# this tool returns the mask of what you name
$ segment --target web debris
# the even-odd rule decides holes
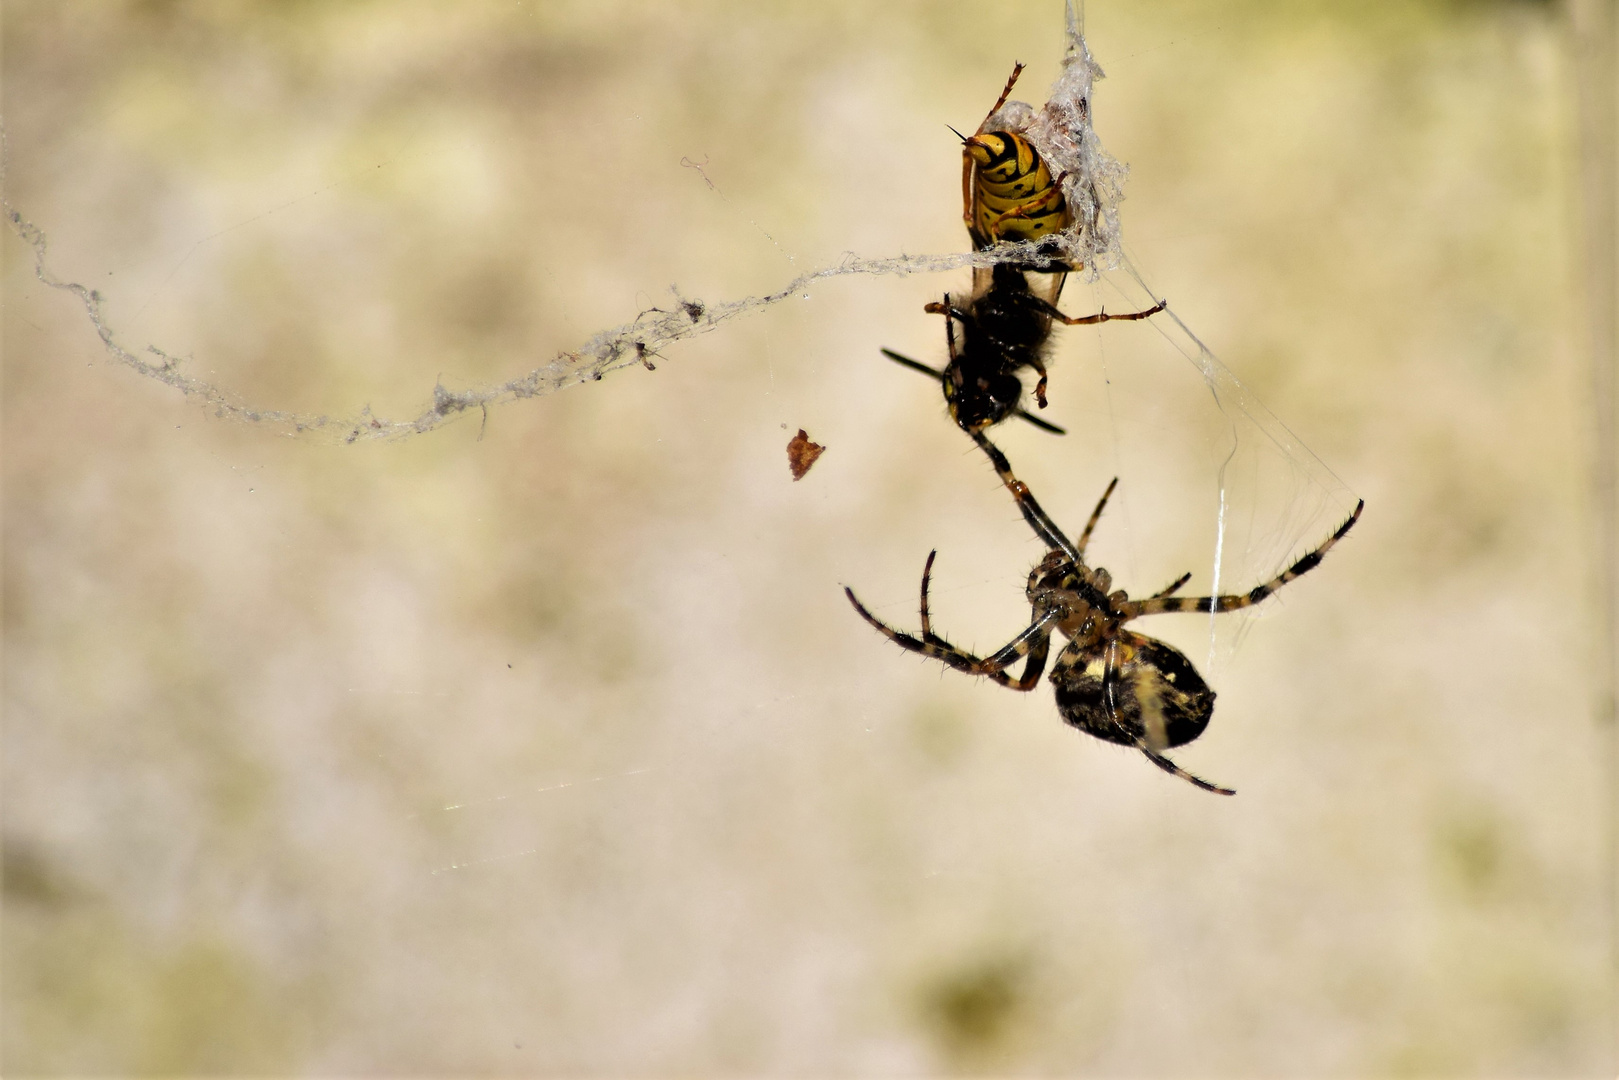
[[[58,279],[47,265],[48,237],[1,195],[0,204],[15,233],[34,250],[34,275],[44,285],[76,295],[107,353],[137,374],[154,379],[211,408],[217,418],[276,428],[291,437],[332,437],[347,443],[405,438],[430,432],[472,410],[486,415],[490,408],[595,381],[626,366],[642,364],[674,343],[710,332],[738,317],[753,314],[804,292],[820,280],[851,274],[908,275],[1028,261],[1035,253],[1034,243],[1004,243],[979,252],[870,257],[849,253],[838,264],[804,272],[774,292],[715,303],[682,296],[676,289],[672,306],[648,308],[626,323],[602,331],[575,350],[561,352],[550,361],[506,382],[455,391],[436,383],[429,404],[413,418],[389,418],[374,414],[369,406],[348,417],[264,408],[247,402],[227,388],[184,371],[184,360],[151,343],[141,350],[123,344],[106,318],[103,294],[80,283]],[[1094,78],[1100,77],[1070,3],[1066,14],[1067,46],[1062,71],[1045,106],[1038,112],[1023,102],[1009,102],[1002,110],[1007,124],[1030,138],[1064,173],[1065,192],[1077,210],[1075,227],[1057,243],[1089,277],[1116,264],[1119,249],[1117,205],[1126,169],[1102,149],[1090,125],[1089,95]],[[5,180],[4,126],[0,122],[0,188]],[[1041,253],[1051,255],[1049,236]]]
[[[368,407],[349,418],[254,407],[220,385],[183,372],[180,359],[151,344],[140,354],[122,344],[105,317],[101,292],[54,276],[47,266],[48,237],[6,201],[0,202],[16,234],[34,249],[34,276],[46,286],[75,294],[108,353],[138,374],[163,383],[212,408],[217,418],[282,428],[291,435],[321,433],[340,436],[344,442],[401,438],[427,433],[465,413],[548,394],[577,384],[601,380],[606,374],[631,365],[654,367],[647,360],[675,342],[708,333],[733,319],[759,311],[805,291],[817,281],[847,274],[908,274],[941,272],[967,266],[987,266],[1019,257],[1028,258],[1034,246],[1026,243],[990,252],[874,258],[850,254],[836,265],[803,273],[775,292],[714,304],[676,294],[673,308],[650,307],[627,323],[600,332],[576,350],[564,351],[547,363],[507,382],[457,391],[435,384],[430,405],[414,418],[395,419],[374,415]]]

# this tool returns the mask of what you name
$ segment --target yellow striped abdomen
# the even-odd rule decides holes
[[[970,228],[976,248],[984,248],[1001,241],[1020,241],[1037,239],[1064,229],[1072,220],[1060,186],[1034,147],[1024,137],[1005,131],[981,133],[964,141],[964,165],[971,173],[970,202]]]

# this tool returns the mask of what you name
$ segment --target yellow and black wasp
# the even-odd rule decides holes
[[[972,137],[963,137],[963,166],[962,179],[964,220],[977,251],[1000,242],[1038,240],[1065,230],[1074,220],[1062,190],[1062,177],[1053,177],[1048,165],[1027,137],[1009,130],[985,131],[1009,97],[1024,66],[1018,63],[996,102]]]
[[[1039,406],[1045,409],[1047,377],[1044,355],[1053,319],[1067,325],[1090,325],[1113,320],[1141,320],[1163,309],[1161,303],[1148,310],[1119,315],[1103,313],[1080,317],[1065,316],[1055,305],[1070,267],[1065,262],[1039,258],[1029,263],[1001,263],[974,271],[974,290],[968,299],[927,303],[925,311],[947,316],[948,364],[942,371],[887,349],[881,351],[891,359],[940,381],[952,419],[964,430],[973,434],[1015,415],[1055,435],[1065,430],[1022,409],[1022,368],[1032,368],[1039,376],[1035,391]],[[1019,64],[975,135],[963,140],[964,216],[976,250],[1004,241],[1037,239],[1058,233],[1073,221],[1058,178],[1054,176],[1031,142],[1012,131],[985,131],[1007,100],[1023,67]],[[1039,272],[1049,281],[1041,293],[1030,285],[1029,272]]]

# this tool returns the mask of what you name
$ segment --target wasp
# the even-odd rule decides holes
[[[973,293],[966,299],[928,303],[926,312],[946,315],[949,362],[942,371],[884,348],[884,356],[939,380],[952,418],[968,433],[979,432],[1014,415],[1056,435],[1065,430],[1028,413],[1020,405],[1024,388],[1019,372],[1028,367],[1038,373],[1035,395],[1040,408],[1047,407],[1045,353],[1053,320],[1069,326],[1145,318],[1163,309],[1162,302],[1142,312],[1068,317],[1055,306],[1070,266],[1052,257],[975,269]],[[975,135],[963,138],[963,215],[976,250],[1004,241],[1038,240],[1067,228],[1073,220],[1060,183],[1028,138],[1009,130],[986,131],[1010,95],[1024,66],[1019,62]],[[1033,271],[1047,278],[1039,290],[1029,284]]]
[[[1108,571],[1085,562],[1087,545],[1118,482],[1109,483],[1077,541],[1066,536],[1012,471],[1006,457],[983,434],[973,434],[1016,501],[1026,521],[1050,550],[1029,574],[1025,595],[1031,606],[1031,623],[998,651],[981,658],[953,645],[932,630],[928,593],[936,551],[929,554],[921,578],[920,637],[895,629],[875,617],[846,586],[846,597],[866,622],[901,647],[933,658],[967,674],[984,676],[1012,690],[1033,691],[1046,667],[1054,633],[1067,638],[1049,672],[1059,713],[1066,723],[1095,738],[1139,749],[1154,765],[1207,791],[1230,796],[1234,791],[1195,776],[1164,756],[1163,751],[1195,741],[1209,725],[1216,696],[1185,655],[1166,643],[1127,629],[1127,623],[1144,616],[1174,612],[1232,612],[1256,605],[1315,567],[1360,519],[1364,502],[1322,543],[1272,579],[1243,593],[1196,597],[1174,596],[1192,577],[1187,573],[1149,597],[1132,601],[1124,590],[1114,590]],[[1024,660],[1023,674],[1016,678],[1007,670]]]
[[[1080,317],[1068,316],[1030,286],[1026,272],[1012,264],[999,264],[988,270],[988,285],[959,303],[947,294],[943,301],[925,304],[925,312],[945,315],[949,361],[942,371],[885,348],[883,354],[897,362],[939,380],[951,417],[965,431],[975,434],[1014,415],[1053,434],[1066,434],[1062,428],[1030,414],[1020,406],[1024,387],[1019,372],[1029,367],[1039,375],[1034,392],[1040,409],[1048,406],[1045,354],[1053,320],[1070,326],[1145,319],[1163,309],[1162,301],[1150,309],[1126,314],[1099,313]]]
[[[1049,167],[1031,142],[1022,135],[1008,130],[985,131],[1008,99],[1025,65],[1017,63],[1001,94],[972,137],[961,136],[963,145],[963,217],[975,248],[981,250],[998,242],[1036,240],[1065,230],[1074,220],[1062,190],[1062,176],[1053,177]]]

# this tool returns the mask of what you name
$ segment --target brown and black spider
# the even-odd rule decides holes
[[[1050,676],[1060,714],[1066,723],[1100,739],[1137,748],[1155,765],[1208,791],[1228,795],[1235,791],[1207,782],[1172,763],[1161,751],[1194,741],[1208,726],[1216,696],[1184,655],[1167,644],[1126,629],[1124,624],[1140,616],[1172,612],[1231,612],[1257,604],[1287,583],[1315,568],[1326,553],[1359,521],[1363,499],[1332,536],[1273,579],[1242,594],[1195,597],[1172,596],[1191,578],[1189,572],[1147,599],[1130,600],[1124,590],[1112,590],[1109,571],[1085,564],[1085,549],[1118,480],[1109,483],[1077,542],[1069,540],[1012,472],[1005,455],[977,431],[973,435],[1016,500],[1026,520],[1050,550],[1029,574],[1026,594],[1031,606],[1031,624],[1000,650],[982,659],[950,644],[932,632],[927,593],[936,550],[926,560],[921,583],[921,638],[893,629],[872,615],[846,586],[846,595],[862,618],[900,646],[934,658],[968,674],[983,675],[1020,692],[1034,689],[1045,667],[1053,631],[1069,639],[1052,666]],[[1026,657],[1022,676],[1014,679],[1006,669]]]

